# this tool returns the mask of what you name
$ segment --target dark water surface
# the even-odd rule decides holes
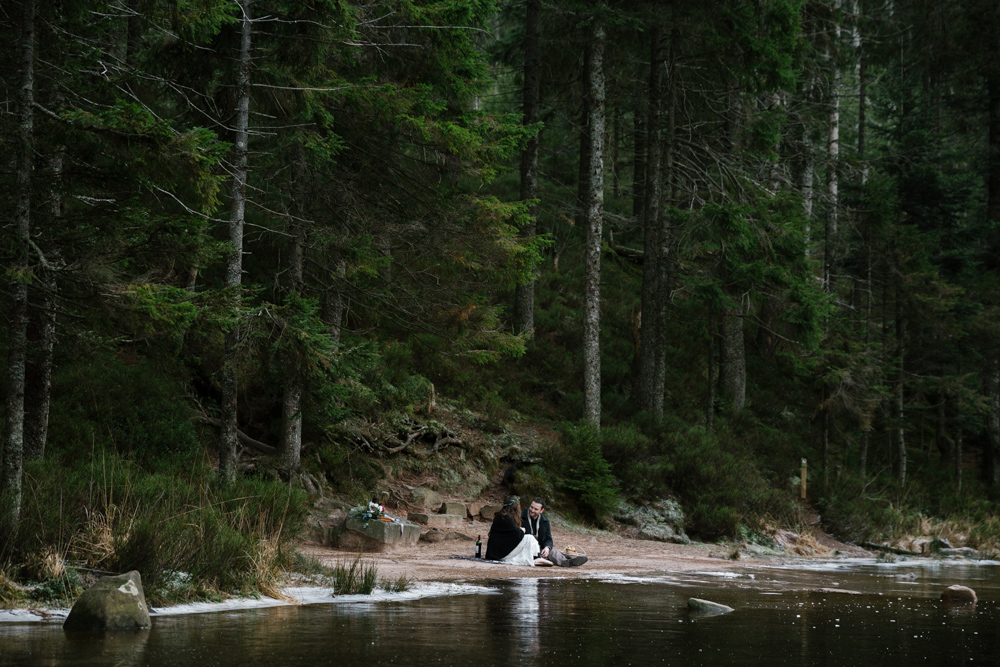
[[[692,573],[640,579],[621,577],[583,580],[529,579],[495,582],[491,593],[428,598],[403,602],[338,603],[189,615],[154,617],[150,632],[64,633],[59,623],[0,624],[0,665],[188,665],[230,667],[264,664],[283,665],[609,665],[949,665],[1000,664],[1000,566],[953,563],[876,565],[869,561],[823,565],[819,569],[749,568],[738,573]],[[946,609],[939,602],[941,589],[951,584],[969,585],[980,595],[976,608]],[[685,608],[688,597],[707,598],[736,608],[732,615],[693,617]],[[862,596],[814,592],[821,587],[858,590]]]

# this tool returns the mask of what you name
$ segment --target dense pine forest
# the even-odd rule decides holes
[[[195,592],[265,590],[288,562],[310,498],[323,494],[364,501],[400,470],[468,469],[486,478],[506,472],[510,489],[556,499],[570,516],[604,525],[619,504],[678,499],[692,537],[765,541],[768,529],[800,523],[799,462],[808,459],[809,499],[830,530],[849,540],[888,540],[923,531],[958,536],[970,546],[1000,550],[1000,4],[987,0],[4,0],[0,5],[0,168],[4,407],[0,485],[0,600],[8,579],[40,580],[54,560],[106,571],[140,569],[152,590],[168,590],[171,571],[191,574]],[[542,444],[517,435],[526,423],[559,434]],[[462,440],[458,423],[484,434],[478,445]],[[62,572],[50,588],[65,593],[73,578]]]

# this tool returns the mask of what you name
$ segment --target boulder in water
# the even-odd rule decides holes
[[[730,607],[719,603],[691,597],[688,601],[688,607],[690,611],[702,614],[712,615],[729,613],[735,610]]]
[[[941,601],[947,606],[954,606],[975,605],[977,601],[977,596],[974,590],[968,587],[959,585],[951,585],[942,592]]]
[[[133,570],[123,575],[104,577],[82,594],[73,606],[64,624],[64,630],[148,629],[152,626],[142,586],[139,572]]]

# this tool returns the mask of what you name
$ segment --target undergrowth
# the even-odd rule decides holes
[[[102,452],[82,467],[65,468],[56,461],[26,466],[23,520],[9,551],[11,562],[27,562],[63,544],[65,560],[90,569],[115,572],[140,571],[146,593],[153,603],[208,598],[231,594],[247,595],[276,593],[281,570],[291,561],[291,541],[304,526],[306,496],[303,491],[270,479],[242,478],[230,485],[220,485],[209,466],[163,466],[155,472],[138,465],[132,458],[113,452]],[[22,568],[25,577],[30,568]]]

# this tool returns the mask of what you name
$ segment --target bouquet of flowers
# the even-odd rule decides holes
[[[366,526],[371,521],[393,522],[392,518],[386,515],[384,506],[371,500],[365,508],[357,507],[352,512],[353,515],[363,520]]]

